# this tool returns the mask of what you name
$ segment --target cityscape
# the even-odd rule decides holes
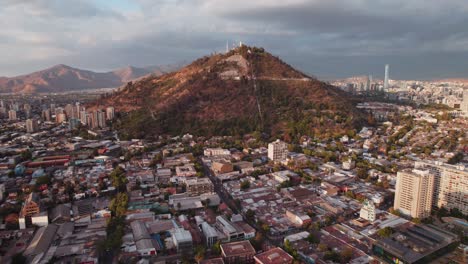
[[[183,45],[184,53],[178,50],[181,39],[171,34],[162,35],[172,39],[159,56],[174,59],[155,63],[130,52],[124,56],[129,64],[144,65],[121,68],[120,57],[110,59],[104,70],[99,66],[103,57],[89,51],[96,45],[108,43],[102,39],[82,49],[84,60],[65,55],[57,57],[78,68],[59,63],[49,68],[49,57],[38,56],[25,62],[0,62],[0,76],[0,263],[13,264],[33,263],[94,264],[100,263],[295,264],[369,263],[410,264],[468,263],[468,76],[430,75],[433,68],[427,68],[427,78],[407,78],[403,64],[379,54],[373,68],[351,64],[353,75],[343,78],[339,67],[325,65],[335,60],[318,54],[332,78],[324,78],[283,52],[283,44],[292,49],[303,44],[278,41],[277,45],[254,39],[239,26],[236,37],[244,41],[208,41],[206,51],[191,44]],[[304,1],[266,1],[258,6],[245,2],[244,10],[220,0],[221,8],[210,1],[201,1],[203,8],[182,2],[175,5],[165,2],[161,17],[169,22],[164,12],[199,12],[200,16],[233,9],[226,19],[245,19],[244,23],[269,23],[267,8],[280,19],[283,26],[272,25],[276,32],[287,35],[291,9],[299,16],[311,8],[339,10],[337,6],[324,7]],[[149,9],[162,7],[157,4],[138,4],[128,1],[100,4],[83,1],[73,1],[77,11],[63,11],[60,3],[13,3],[5,4],[13,13],[30,8],[31,21],[51,15],[55,25],[54,11],[61,10],[64,21],[79,19],[78,28],[89,13],[111,20],[125,20],[135,26],[133,38],[138,38],[138,19]],[[190,29],[203,30],[204,20],[182,21]],[[0,53],[8,57],[7,47],[16,44],[0,41]],[[323,27],[338,35],[331,21],[324,19]],[[44,64],[29,74],[29,65],[43,60]],[[90,40],[78,39],[77,44],[62,44],[70,49]],[[298,48],[303,60],[311,58],[305,49]],[[443,66],[458,73],[455,68],[468,66],[455,64]],[[100,31],[101,25],[93,21],[96,34],[109,34]],[[27,54],[44,50],[24,46]],[[248,8],[261,17],[251,20]],[[9,17],[0,10],[0,22]],[[181,34],[185,29],[176,27],[173,31]],[[246,13],[238,18],[235,9]],[[368,50],[379,50],[377,46],[369,45]],[[299,21],[316,20],[306,16]],[[347,34],[356,30],[350,25]],[[143,49],[147,43],[134,46]],[[39,38],[34,45],[43,45]],[[150,20],[148,25],[160,25]],[[107,56],[109,51],[98,50]]]

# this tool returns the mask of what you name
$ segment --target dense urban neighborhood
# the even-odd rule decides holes
[[[31,96],[6,98],[0,102],[1,121],[0,172],[0,262],[5,263],[302,263],[429,263],[466,263],[468,236],[468,170],[466,154],[468,150],[468,120],[445,109],[371,101],[360,103],[357,107],[368,113],[369,125],[325,138],[319,135],[288,138],[271,138],[258,132],[241,136],[162,135],[153,140],[139,139],[122,140],[113,128],[118,114],[112,106],[101,109],[86,109],[87,102],[95,98],[87,94],[79,96]]]

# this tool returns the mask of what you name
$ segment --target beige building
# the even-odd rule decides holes
[[[212,193],[214,192],[214,188],[213,184],[209,178],[193,178],[189,179],[186,179],[185,182],[187,190],[187,194],[188,193],[193,196],[197,196],[206,193]]]
[[[33,119],[27,119],[26,122],[26,127],[27,133],[33,133],[37,131],[38,129],[38,124],[37,120]]]
[[[418,169],[429,170],[430,173],[434,175],[433,204],[434,207],[444,207],[448,209],[458,208],[462,213],[468,215],[468,168],[462,165],[452,165],[440,162],[417,161],[414,168]]]
[[[432,195],[434,187],[434,175],[426,171],[414,169],[415,170],[407,170],[399,172],[397,174],[396,190],[394,204],[394,209],[399,211],[404,214],[412,217],[421,219],[430,216],[433,196]]]
[[[461,105],[461,109],[467,117],[468,115],[468,89],[465,89],[463,93],[463,97]]]
[[[9,120],[12,121],[16,121],[17,119],[17,112],[14,110],[9,110],[8,112]]]

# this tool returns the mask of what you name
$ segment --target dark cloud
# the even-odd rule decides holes
[[[135,6],[130,10],[116,3],[114,7],[104,0],[0,0],[0,24],[8,25],[0,34],[0,75],[23,73],[56,64],[63,63],[90,69],[110,69],[131,64],[138,66],[169,63],[192,59],[224,49],[226,41],[235,42],[242,41],[250,45],[262,46],[304,71],[322,77],[340,77],[359,74],[381,75],[384,64],[390,63],[393,78],[419,78],[467,77],[468,39],[468,3],[463,0],[416,0],[412,1],[400,0],[389,1],[379,0],[329,0],[325,1],[311,0],[254,1],[242,0],[235,1],[221,0],[143,0],[125,1]]]

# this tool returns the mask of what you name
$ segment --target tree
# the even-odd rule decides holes
[[[325,252],[324,256],[324,260],[329,260],[333,262],[340,262],[340,255],[336,252],[332,250]]]
[[[392,207],[391,207],[389,211],[390,213],[396,215],[396,216],[400,216],[401,215],[400,211],[395,209]]]
[[[217,241],[212,247],[212,253],[216,254],[214,255],[219,255],[221,252],[220,245],[221,245],[220,241]]]
[[[16,253],[18,254],[13,255],[11,261],[12,264],[23,264],[27,263],[27,261],[26,257],[25,257],[20,253]]]
[[[125,191],[126,187],[127,182],[128,184],[128,179],[126,178],[125,171],[119,166],[117,166],[110,174],[109,176],[112,182],[112,185],[120,192]]]
[[[242,181],[240,185],[241,190],[245,190],[250,188],[250,182],[247,180],[243,181]]]
[[[390,227],[387,227],[383,228],[378,231],[377,232],[378,235],[383,238],[391,236],[394,232],[394,229]]]
[[[348,248],[345,249],[340,253],[340,257],[341,263],[350,263],[348,262],[352,259],[353,253],[352,249]]]
[[[310,233],[308,237],[306,239],[309,243],[313,244],[317,244],[321,241],[320,240],[317,236],[312,233]]]
[[[366,179],[368,177],[368,173],[367,169],[363,168],[358,168],[357,171],[357,176],[361,179]]]
[[[456,164],[462,161],[464,157],[464,156],[462,152],[458,152],[458,153],[449,159],[447,163],[452,164]]]
[[[249,209],[248,209],[245,215],[247,220],[251,222],[253,222],[255,219],[255,212],[253,210]]]
[[[204,247],[199,245],[195,249],[195,257],[194,257],[197,262],[198,263],[202,261],[200,260],[203,260],[205,256],[205,249]]]
[[[321,252],[327,251],[328,250],[328,246],[326,244],[322,243],[320,243],[317,247],[317,249]]]
[[[109,207],[109,208],[114,216],[118,217],[125,216],[127,210],[128,202],[128,195],[125,193],[121,193],[119,192],[111,201]]]
[[[21,152],[21,157],[23,161],[30,160],[32,158],[32,154],[30,150],[28,149],[24,150],[26,151]]]
[[[42,177],[38,177],[36,180],[36,185],[38,186],[44,184],[50,184],[51,180],[50,181],[50,177],[46,176],[40,176]]]

